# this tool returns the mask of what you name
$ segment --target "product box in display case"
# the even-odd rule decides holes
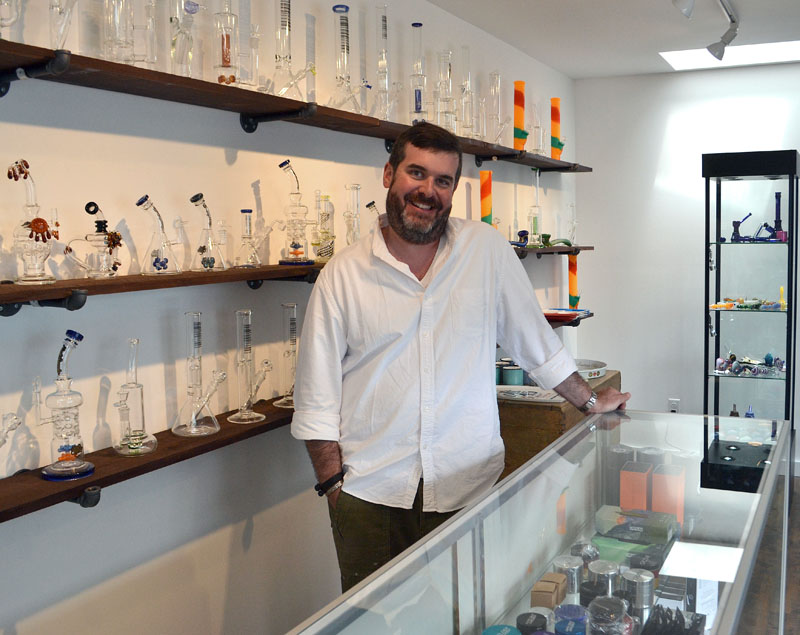
[[[789,423],[739,419],[729,426],[727,418],[629,411],[589,417],[446,523],[291,632],[355,634],[376,632],[480,634],[491,627],[517,624],[517,619],[531,612],[547,613],[548,630],[555,633],[555,615],[583,611],[589,621],[625,608],[616,618],[645,623],[654,613],[674,619],[679,609],[708,633],[733,633],[747,616],[748,586],[756,571],[768,572],[779,587],[758,610],[773,624],[782,621],[786,548],[782,544],[767,558],[757,552],[770,507],[777,504],[785,491],[789,442]],[[701,469],[717,428],[733,443],[735,434],[769,450],[754,492],[701,488]],[[650,464],[652,473],[664,475],[648,505],[668,508],[625,510],[614,487],[624,487],[619,471],[630,461]],[[560,606],[549,607],[558,587],[546,573],[568,574],[568,592]],[[715,589],[714,598],[696,599],[691,589]],[[786,513],[780,515],[779,536],[786,522]],[[548,588],[534,586],[544,578]],[[568,564],[579,555],[574,571]]]

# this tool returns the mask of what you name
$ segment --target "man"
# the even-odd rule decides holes
[[[496,342],[542,386],[552,388],[586,413],[605,412],[624,407],[630,395],[609,388],[595,395],[578,373],[574,362],[544,318],[524,269],[503,235],[484,223],[449,218],[453,195],[460,176],[462,157],[457,137],[426,122],[410,127],[398,137],[382,176],[387,190],[386,211],[371,234],[336,255],[321,272],[309,301],[299,350],[292,435],[305,441],[318,479],[317,492],[327,496],[344,591],[350,588],[491,487],[502,470],[504,454],[494,385]]]

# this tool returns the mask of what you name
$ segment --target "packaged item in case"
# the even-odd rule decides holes
[[[604,505],[595,513],[595,528],[599,534],[622,541],[643,544],[662,544],[669,543],[677,533],[679,529],[676,514],[642,510],[625,510],[619,507]]]
[[[559,585],[555,582],[544,580],[540,580],[535,583],[531,591],[531,605],[539,605],[547,607],[551,609],[555,607],[559,602]]]
[[[542,631],[546,629],[548,625],[548,621],[546,617],[540,613],[528,612],[517,616],[516,622],[517,628],[522,635],[531,635],[536,632]]]

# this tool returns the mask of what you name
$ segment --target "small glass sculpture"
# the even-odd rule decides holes
[[[52,251],[52,238],[59,239],[58,223],[56,210],[53,209],[50,223],[40,216],[35,187],[29,164],[25,159],[20,159],[8,168],[7,177],[15,181],[24,180],[26,185],[26,203],[24,207],[24,219],[14,232],[14,251],[23,262],[23,274],[14,279],[18,284],[37,285],[54,283],[56,278],[45,271],[45,264]]]
[[[68,258],[84,270],[89,278],[109,278],[115,276],[121,263],[117,258],[117,252],[122,243],[121,233],[114,231],[108,231],[108,223],[96,202],[88,202],[85,206],[86,213],[95,217],[95,232],[69,241],[64,251]],[[72,245],[78,242],[87,242],[94,251],[86,260],[82,259],[76,254]]]
[[[239,76],[239,39],[238,16],[231,11],[231,0],[223,0],[221,12],[215,14],[214,24],[217,42],[214,67],[217,83],[230,85],[237,83]]]
[[[424,59],[422,47],[422,31],[423,23],[419,22],[415,22],[411,24],[412,30],[412,51],[413,59],[412,72],[410,76],[411,104],[411,111],[410,120],[412,124],[417,122],[429,120],[425,102],[426,78],[424,67]]]
[[[294,189],[289,193],[290,203],[285,209],[286,220],[286,245],[283,258],[278,261],[280,265],[306,265],[313,264],[313,260],[308,257],[308,245],[306,235],[306,227],[315,221],[307,221],[308,208],[301,203],[302,195],[300,191],[298,178],[290,163],[289,158],[278,165],[290,178],[290,182]]]
[[[355,90],[351,84],[350,67],[350,40],[349,17],[349,6],[344,4],[337,4],[332,7],[334,22],[335,40],[336,48],[335,52],[336,58],[336,85],[333,93],[328,102],[328,106],[351,112],[361,114],[362,110],[356,96],[356,92],[360,86]]]
[[[204,223],[204,227],[201,233],[193,258],[191,266],[191,271],[223,271],[227,268],[219,243],[215,240],[212,227],[213,223],[210,211],[206,203],[202,193],[197,193],[190,198],[190,202],[199,208],[202,207],[205,216]]]
[[[51,416],[46,419],[41,419],[40,406],[40,389],[37,380],[34,390],[34,406],[39,424],[53,423],[53,438],[51,442],[51,454],[53,463],[41,469],[43,478],[56,481],[71,480],[87,476],[94,472],[94,465],[84,459],[84,446],[80,432],[79,417],[79,408],[83,401],[82,394],[72,389],[67,367],[70,354],[83,339],[83,335],[73,330],[67,330],[65,338],[58,355],[56,384],[57,390],[46,397],[45,404],[50,410]]]
[[[138,381],[137,374],[137,352],[139,340],[134,337],[129,340],[129,353],[126,380],[118,392],[118,401],[113,405],[118,409],[120,421],[120,433],[119,442],[114,444],[114,451],[123,456],[139,456],[153,452],[157,446],[157,439],[146,431],[144,410],[143,387]]]
[[[135,204],[145,210],[152,210],[157,220],[157,224],[145,255],[145,261],[141,272],[145,275],[163,275],[176,274],[182,272],[174,255],[171,244],[167,236],[163,220],[161,215],[146,193]]]
[[[227,378],[227,374],[223,371],[214,371],[211,384],[204,393],[202,387],[202,349],[201,312],[186,312],[185,316],[187,321],[188,348],[187,367],[187,398],[175,418],[170,430],[176,435],[193,437],[210,435],[220,431],[220,426],[209,406],[209,401],[218,388]]]
[[[252,311],[247,309],[236,311],[237,337],[237,354],[236,358],[237,376],[238,411],[228,417],[228,421],[239,424],[247,424],[265,420],[265,415],[252,411],[258,391],[266,376],[273,369],[270,360],[263,360],[258,374],[256,376],[252,346]]]
[[[274,406],[282,408],[294,408],[293,394],[296,370],[297,356],[297,303],[283,303],[283,322],[287,348],[284,353],[284,357],[289,360],[289,383],[290,387],[281,399],[274,402]]]

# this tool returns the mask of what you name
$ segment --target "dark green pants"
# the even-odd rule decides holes
[[[419,485],[412,509],[403,509],[367,502],[343,492],[339,495],[336,508],[329,507],[332,530],[341,574],[342,592],[348,590],[452,516],[455,512],[439,513],[422,511],[422,484]]]

